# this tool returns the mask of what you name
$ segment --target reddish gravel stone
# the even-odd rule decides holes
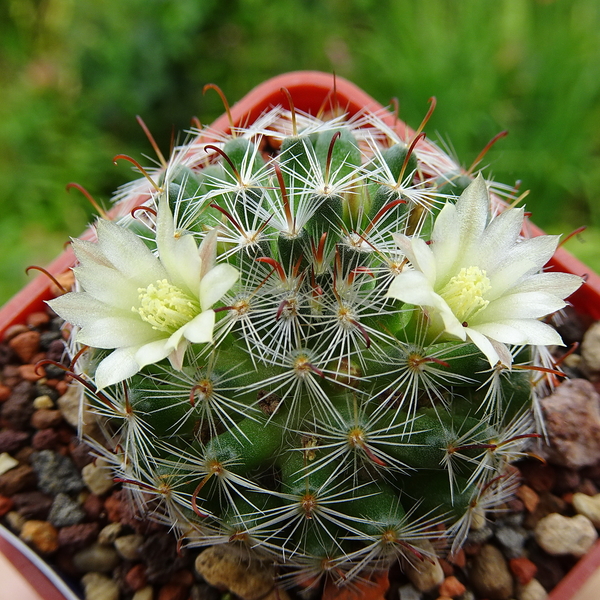
[[[445,577],[448,577],[454,575],[454,568],[452,564],[446,560],[440,557],[439,562]]]
[[[523,503],[525,507],[528,512],[533,513],[536,509],[540,501],[539,496],[533,489],[526,485],[521,485],[515,494]]]
[[[98,519],[105,513],[105,509],[104,502],[100,497],[94,494],[90,494],[86,499],[83,504],[83,508],[86,513],[88,519],[92,521]]]
[[[6,329],[3,338],[3,342],[9,342],[18,335],[26,332],[30,331],[26,325],[22,324],[15,324]]]
[[[10,396],[12,392],[11,388],[9,386],[2,384],[0,384],[0,402],[3,402],[7,400]]]
[[[17,355],[23,363],[30,363],[35,355],[39,352],[40,337],[40,333],[36,331],[30,331],[28,330],[13,337],[9,342],[9,346]]]
[[[2,371],[2,377],[3,383],[13,389],[21,380],[19,373],[18,366],[11,364],[7,364]]]
[[[450,555],[447,557],[448,561],[457,567],[463,569],[466,565],[466,556],[464,551],[461,547],[455,554]]]
[[[34,394],[34,387],[29,381],[22,381],[16,385],[10,398],[2,404],[0,411],[2,418],[8,422],[11,428],[25,430],[29,424],[30,418],[34,411],[32,402]]]
[[[443,581],[439,588],[439,594],[442,596],[446,596],[450,598],[454,598],[462,595],[466,591],[466,587],[454,576],[449,576]]]
[[[70,456],[77,467],[81,470],[86,465],[91,463],[94,459],[91,453],[91,448],[84,442],[80,441],[77,437],[73,437],[70,441],[68,445]]]
[[[29,439],[29,434],[22,431],[16,431],[7,429],[7,430],[0,431],[0,453],[3,452],[13,454],[27,443]]]
[[[15,494],[12,498],[13,499],[15,508],[19,514],[28,519],[46,520],[53,502],[53,497],[45,494],[39,491],[31,491],[29,492],[23,492]]]
[[[73,551],[81,549],[90,545],[97,539],[100,528],[99,524],[95,522],[93,523],[85,523],[68,526],[60,528],[58,534],[58,543],[60,547],[66,547]]]
[[[158,594],[158,600],[187,600],[188,597],[189,587],[177,584],[169,583],[161,587]]]
[[[45,312],[32,312],[27,316],[26,321],[27,325],[34,328],[41,328],[49,323],[51,319],[49,315]]]
[[[49,554],[55,552],[58,547],[58,532],[55,527],[46,521],[32,520],[26,522],[21,530],[20,537],[25,541],[31,544],[42,554]]]
[[[36,450],[44,450],[46,449],[55,450],[58,444],[58,436],[56,432],[52,429],[45,429],[37,431],[33,436],[31,443],[32,447]]]
[[[536,565],[528,559],[524,557],[511,559],[509,562],[509,569],[517,581],[522,585],[529,583],[535,576],[538,570]]]
[[[550,491],[555,485],[557,478],[556,470],[553,466],[536,461],[523,463],[523,464],[520,470],[526,484],[536,492],[540,493]]]
[[[36,365],[34,364],[30,364],[20,365],[18,368],[19,374],[21,378],[27,381],[35,382],[45,376],[43,369],[36,369]]]
[[[0,517],[2,517],[9,512],[13,508],[14,504],[12,498],[5,496],[0,495]]]
[[[135,592],[141,589],[147,585],[146,568],[143,564],[139,563],[131,568],[125,575],[125,579],[126,583],[131,590]]]
[[[63,420],[61,412],[55,409],[38,409],[33,414],[30,422],[32,427],[39,430],[57,427]]]

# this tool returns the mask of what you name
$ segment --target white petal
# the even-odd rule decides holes
[[[66,321],[74,325],[81,327],[91,324],[97,319],[111,316],[116,310],[112,307],[103,303],[84,292],[71,292],[52,300],[46,303],[62,318]]]
[[[486,357],[493,368],[501,359],[496,347],[487,337],[471,327],[465,328],[467,337],[477,346]],[[507,349],[506,354],[510,354]],[[503,361],[504,364],[507,364]],[[510,365],[510,361],[508,365]]]
[[[139,298],[138,287],[135,283],[123,276],[120,272],[113,268],[98,264],[89,263],[85,266],[80,266],[73,269],[76,278],[86,292],[95,298],[108,305],[124,310],[129,310],[134,306],[139,305]]]
[[[213,333],[215,322],[215,314],[213,310],[206,310],[197,316],[191,321],[183,327],[183,334],[187,340],[193,343],[206,343],[212,341]]]
[[[472,324],[496,321],[504,319],[536,319],[555,312],[565,307],[566,303],[558,297],[551,294],[535,291],[510,294],[502,297],[490,303],[486,308],[475,315],[472,319]]]
[[[117,349],[100,362],[95,372],[94,381],[98,389],[102,389],[110,385],[117,383],[135,375],[141,369],[134,357],[138,347],[127,347]]]
[[[163,338],[143,345],[136,350],[135,358],[140,368],[152,364],[159,362],[168,356],[172,350],[168,345],[168,338]]]
[[[226,263],[222,263],[217,265],[212,269],[202,278],[199,288],[199,296],[202,309],[205,311],[211,307],[234,285],[239,276],[239,271],[232,266]]]
[[[457,259],[460,249],[458,232],[459,226],[456,208],[453,203],[448,202],[442,209],[438,215],[435,221],[431,238],[431,250],[435,258],[436,266],[436,272],[438,283],[443,286],[455,273],[449,273]]]
[[[412,241],[413,254],[414,258],[413,266],[423,273],[432,286],[436,283],[436,269],[435,258],[431,250],[424,240],[420,238],[413,238]]]
[[[395,298],[403,302],[420,306],[432,306],[437,303],[436,297],[440,297],[433,290],[432,286],[423,273],[413,270],[405,270],[394,278],[385,296]]]
[[[562,340],[554,328],[540,321],[533,319],[506,319],[498,322],[482,324],[474,327],[477,331],[489,337],[504,343],[516,345],[526,344],[537,345],[563,345]]]
[[[157,223],[156,238],[160,259],[168,274],[170,281],[175,285],[195,295],[200,281],[201,271],[201,262],[195,240],[190,234],[179,235],[175,230],[173,217],[167,200],[163,197],[159,204]]]
[[[153,330],[151,326],[132,313],[132,317],[112,316],[96,319],[81,329],[77,335],[77,341],[88,346],[107,349],[144,344],[161,336],[160,332]]]
[[[96,225],[99,249],[107,260],[126,277],[136,282],[141,288],[166,277],[166,272],[158,260],[136,234],[110,221],[99,220]]]
[[[168,356],[169,361],[172,367],[177,370],[181,371],[183,367],[183,361],[187,348],[189,344],[187,340],[183,340]]]
[[[470,252],[471,247],[478,244],[487,224],[489,215],[489,196],[486,183],[481,174],[463,191],[456,204],[460,231],[460,238],[461,250],[466,253]]]
[[[583,279],[579,276],[567,273],[553,272],[546,272],[534,274],[518,284],[515,288],[514,292],[520,292],[539,291],[554,295],[559,298],[563,299],[567,298],[583,284]]]

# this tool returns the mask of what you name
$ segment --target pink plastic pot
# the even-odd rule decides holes
[[[253,122],[266,110],[277,105],[287,106],[287,101],[281,90],[285,87],[291,95],[296,109],[315,115],[320,109],[338,108],[352,116],[358,113],[369,111],[378,113],[390,127],[394,128],[401,138],[410,139],[414,132],[405,124],[397,119],[381,105],[355,85],[339,77],[334,80],[333,75],[312,71],[300,71],[277,76],[259,85],[231,108],[232,119],[235,126]],[[549,269],[576,274],[586,278],[586,282],[570,299],[575,309],[593,320],[600,320],[600,277],[568,252],[559,248],[549,264]],[[0,337],[12,324],[23,323],[29,313],[44,309],[43,301],[52,297],[50,280],[43,275],[39,275],[0,310]],[[600,557],[600,542],[587,556],[583,558],[550,596],[550,600],[591,600],[599,597],[600,582],[589,597],[585,595],[585,583],[592,575],[599,579]],[[61,274],[74,265],[74,254],[68,249],[46,269],[54,275]],[[228,132],[230,127],[227,115],[222,115],[212,126],[215,132]],[[528,234],[533,236],[542,235],[542,231],[533,224],[528,224]],[[0,552],[6,552],[7,545],[0,542]],[[89,230],[83,235],[89,238],[92,234]],[[22,566],[28,571],[30,566]]]

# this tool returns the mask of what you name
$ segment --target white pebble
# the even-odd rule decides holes
[[[109,545],[113,544],[121,532],[123,526],[118,522],[114,522],[107,525],[101,530],[98,536],[98,543],[102,545]]]
[[[50,409],[54,408],[54,403],[51,398],[47,395],[42,395],[35,398],[33,402],[33,406],[36,410],[41,409]]]
[[[90,463],[83,468],[81,474],[84,481],[89,490],[94,494],[101,495],[109,491],[114,485],[112,474],[107,462],[101,459],[98,459],[94,462]]]
[[[136,591],[131,600],[153,600],[153,587],[149,585],[137,591]]]
[[[85,600],[119,600],[119,588],[117,583],[112,579],[99,573],[87,573],[81,580],[84,586],[85,594]]]
[[[116,550],[121,557],[127,560],[134,560],[139,559],[139,549],[144,542],[144,536],[137,534],[125,535],[114,540],[114,545]]]
[[[406,563],[405,568],[405,573],[415,588],[420,591],[425,592],[429,592],[442,583],[444,579],[444,574],[432,544],[427,539],[419,542],[418,549],[424,551],[425,558],[422,560],[416,560]]]
[[[6,452],[0,453],[0,475],[1,475],[16,467],[20,463],[16,459]]]
[[[517,600],[547,600],[548,595],[545,589],[537,579],[531,579],[527,584],[518,586],[517,593]]]
[[[534,532],[536,540],[542,549],[552,555],[565,555],[569,554],[578,557],[585,555],[593,545],[598,537],[597,533],[590,519],[580,514],[573,517],[566,517],[557,513],[553,513],[539,520]]]
[[[575,493],[573,496],[572,503],[577,513],[585,516],[593,523],[595,527],[600,528],[600,493],[593,496],[581,493]]]

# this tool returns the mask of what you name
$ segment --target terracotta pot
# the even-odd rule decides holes
[[[334,80],[333,75],[312,71],[300,71],[277,76],[259,85],[230,109],[234,125],[248,124],[255,120],[267,109],[276,105],[287,105],[287,101],[281,90],[285,88],[290,92],[296,109],[315,114],[321,109],[340,109],[352,116],[365,111],[375,112],[404,139],[410,140],[414,132],[376,101],[353,84],[339,77]],[[549,269],[585,276],[587,282],[570,299],[575,309],[593,320],[600,320],[600,277],[564,249],[559,248],[548,265]],[[550,596],[550,600],[592,600],[600,586],[600,541],[589,554],[582,559]],[[24,322],[28,314],[43,309],[43,301],[52,297],[52,282],[44,275],[39,275],[0,310],[0,338],[11,325]],[[74,265],[74,254],[68,249],[46,269],[53,275],[61,274]],[[227,115],[223,115],[211,126],[215,132],[228,132],[230,127]],[[21,552],[0,538],[0,554],[4,553],[13,558]],[[526,234],[533,236],[544,234],[534,224],[528,224]],[[27,573],[40,568],[24,562],[17,567]],[[597,583],[590,582],[592,595],[577,595],[586,593],[586,580],[595,575]],[[92,237],[93,233],[89,230],[84,233],[84,237]],[[420,142],[426,146],[428,142]],[[428,147],[435,152],[433,146]]]

